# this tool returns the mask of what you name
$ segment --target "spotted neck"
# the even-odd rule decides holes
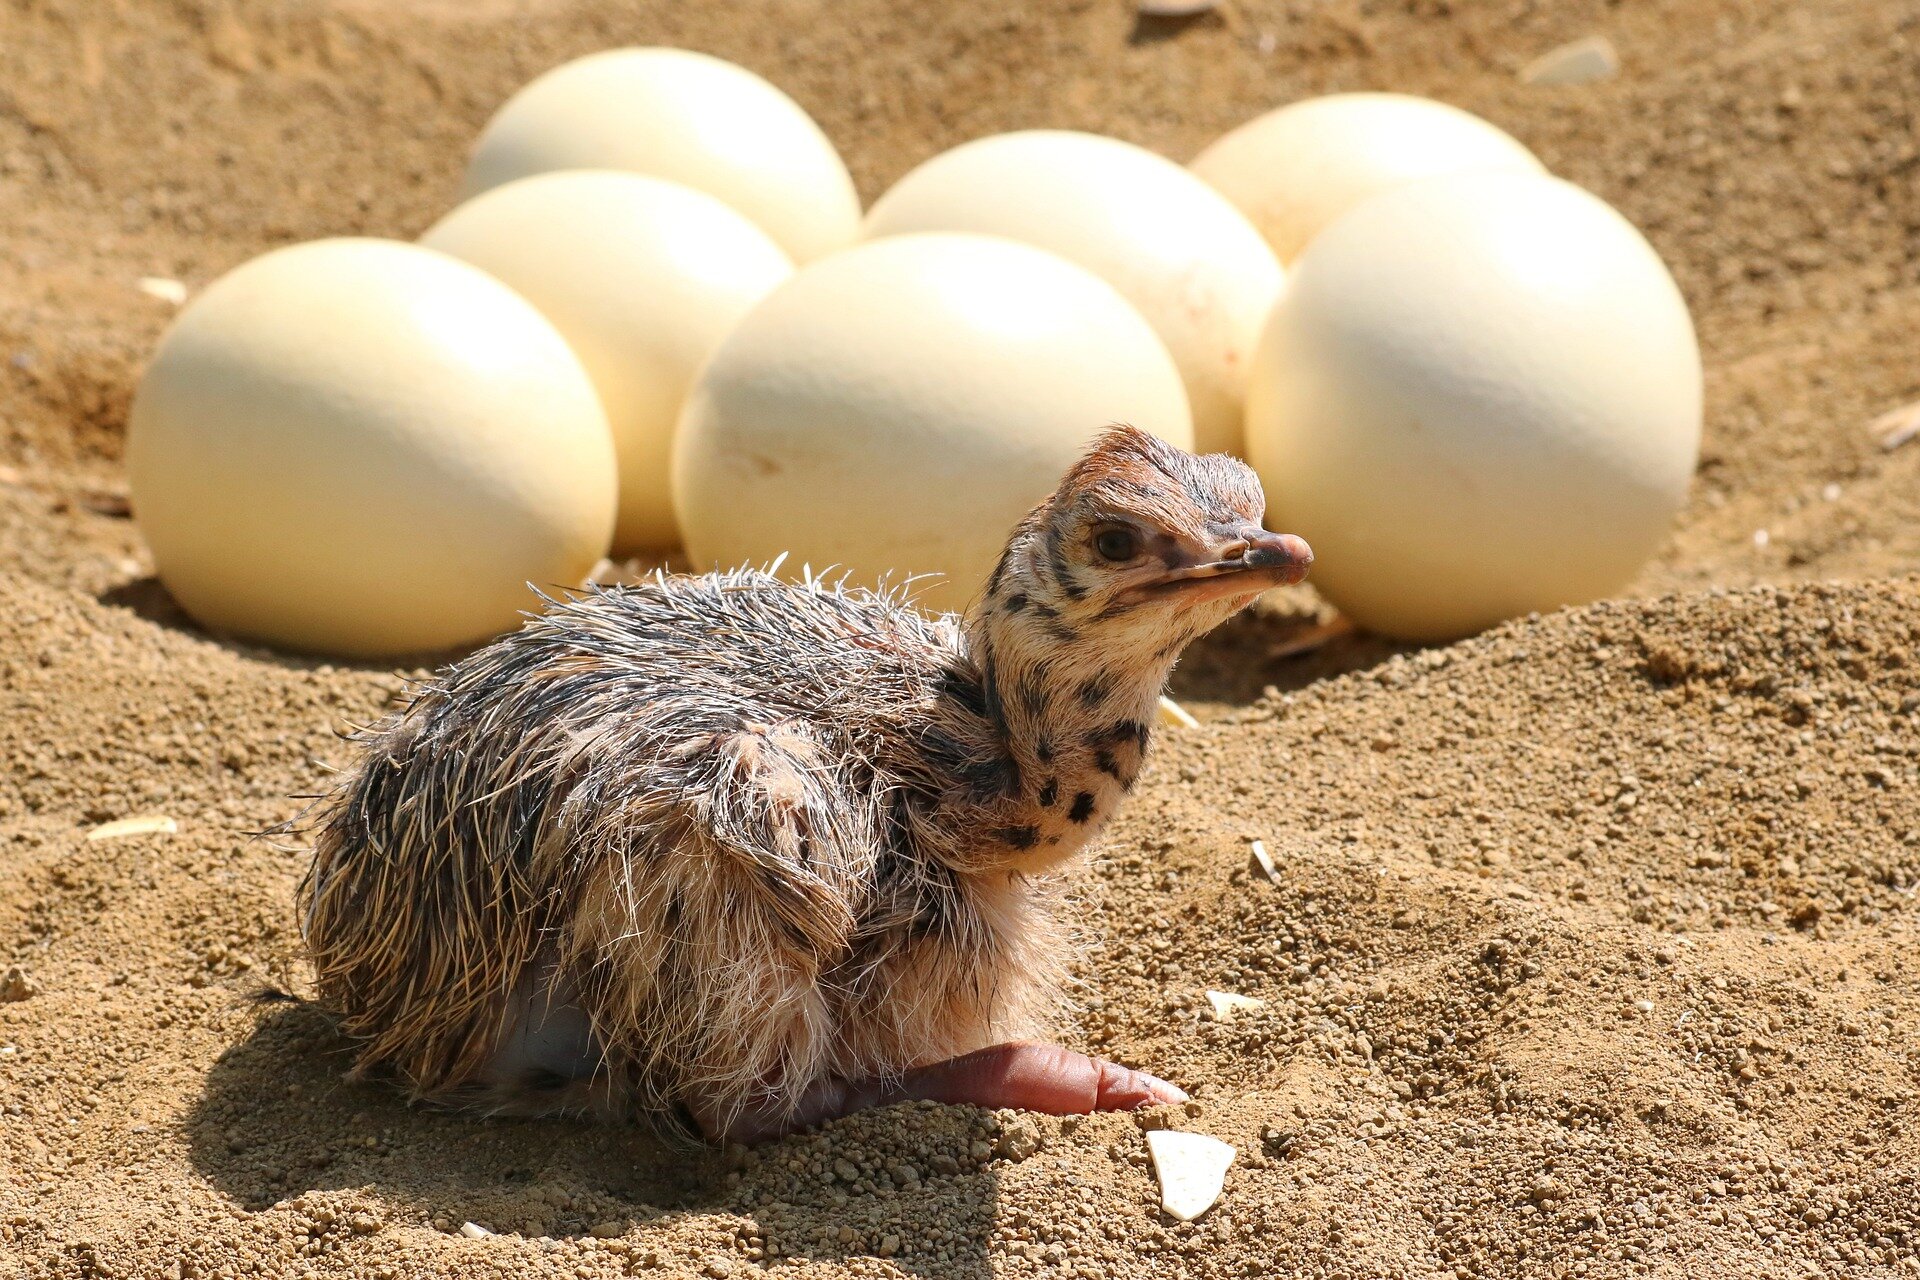
[[[1041,871],[1076,854],[1098,834],[1136,782],[1148,751],[1157,702],[1179,651],[1111,643],[1118,638],[1045,602],[1040,591],[1022,589],[1023,575],[1008,574],[995,584],[968,614],[964,628],[966,650],[980,682],[988,749],[1001,759],[1002,796],[992,803],[980,836],[995,848],[981,851],[1020,871]]]

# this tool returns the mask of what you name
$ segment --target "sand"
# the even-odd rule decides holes
[[[0,1277],[989,1275],[1431,1277],[1920,1275],[1915,892],[1920,873],[1920,443],[1883,451],[1868,423],[1920,395],[1920,18],[1905,1],[1672,0],[1643,5],[1241,0],[1194,22],[1139,20],[1113,2],[630,6],[605,0],[18,1],[0,8]],[[335,729],[378,714],[401,684],[393,671],[293,659],[203,636],[165,598],[127,510],[120,435],[133,380],[172,308],[136,286],[153,275],[200,285],[267,246],[329,234],[417,235],[453,198],[463,149],[494,104],[533,73],[578,52],[631,41],[683,44],[741,60],[794,92],[842,146],[867,197],[938,148],[992,130],[1047,124],[1112,132],[1182,158],[1262,107],[1332,88],[1430,92],[1489,116],[1646,229],[1694,305],[1709,369],[1706,457],[1675,537],[1624,597],[1419,652],[1360,636],[1290,655],[1321,610],[1309,592],[1281,593],[1194,653],[1175,683],[1204,726],[1163,735],[1143,789],[1078,882],[1085,953],[1073,1043],[1155,1069],[1194,1093],[1186,1107],[1073,1121],[925,1106],[873,1112],[758,1150],[687,1152],[628,1129],[436,1115],[343,1077],[343,1045],[316,1012],[259,996],[304,984],[290,906],[303,852],[256,839],[346,756]],[[1207,1132],[1239,1148],[1217,1208],[1191,1225],[1161,1215],[1142,1129]],[[1516,72],[1544,49],[1598,31],[1621,50],[1619,78],[1578,88],[1526,87]],[[89,842],[98,823],[166,816],[178,829]],[[1207,989],[1254,996],[1264,1007],[1218,1021]],[[1250,838],[1273,851],[1277,883],[1248,870]]]

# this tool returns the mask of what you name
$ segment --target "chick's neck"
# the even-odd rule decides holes
[[[1002,757],[1003,792],[979,814],[983,858],[1023,872],[1044,870],[1076,854],[1097,835],[1136,781],[1148,751],[1156,705],[1179,651],[1161,637],[1087,617],[1038,570],[1021,564],[1016,556],[969,612],[963,626],[964,650],[982,688],[981,747]]]

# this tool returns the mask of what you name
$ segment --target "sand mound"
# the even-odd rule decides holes
[[[70,594],[17,581],[1,586],[0,931],[33,994],[0,1006],[5,1077],[0,1240],[36,1274],[235,1274],[620,1275],[655,1267],[716,1276],[785,1258],[866,1274],[1083,1274],[1522,1275],[1550,1257],[1571,1274],[1626,1263],[1793,1275],[1788,1259],[1888,1267],[1920,1243],[1910,1056],[1920,1048],[1907,961],[1919,864],[1920,586],[1909,580],[1606,604],[1521,625],[1259,702],[1199,730],[1164,736],[1142,792],[1086,876],[1083,1044],[1169,1074],[1197,1099],[1174,1112],[1065,1121],[922,1106],[872,1113],[750,1153],[670,1150],[638,1131],[412,1112],[387,1090],[343,1081],[341,1044],[320,1015],[258,994],[302,984],[289,907],[302,856],[244,834],[285,816],[342,750],[328,726],[378,713],[393,677],[289,665],[216,645]],[[1193,1226],[1161,1219],[1140,1130],[1144,1121],[1216,1134],[1241,1150],[1220,1207]],[[140,811],[174,816],[179,833],[88,843],[89,825]],[[1277,886],[1247,870],[1247,837],[1262,837],[1285,872]],[[1266,1002],[1224,1023],[1207,1011],[1208,988]]]

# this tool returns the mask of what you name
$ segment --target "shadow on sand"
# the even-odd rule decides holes
[[[1219,25],[1224,21],[1216,10],[1208,8],[1189,13],[1137,13],[1134,25],[1128,36],[1128,44],[1135,46],[1151,45],[1175,39],[1191,28],[1204,25]]]
[[[470,653],[477,645],[426,653],[367,659],[290,651],[255,644],[204,628],[179,605],[158,578],[150,575],[98,593],[98,603],[111,608],[125,609],[158,626],[201,641],[215,644],[242,658],[296,671],[310,671],[323,667],[381,674],[402,671],[437,669]],[[527,608],[537,608],[539,601],[529,592]]]
[[[1287,602],[1271,608],[1263,604],[1236,617],[1189,647],[1172,677],[1169,695],[1182,702],[1244,707],[1259,701],[1270,687],[1284,694],[1297,691],[1317,682],[1372,667],[1395,656],[1418,649],[1368,633],[1332,628],[1323,616],[1290,610]]]
[[[961,1173],[928,1176],[899,1190],[864,1191],[835,1177],[836,1160],[874,1161],[861,1136],[885,1128],[897,1139],[910,1119],[913,1139],[938,1166],[943,1149],[961,1157],[981,1135],[983,1116],[968,1109],[917,1104],[913,1116],[874,1112],[749,1152],[678,1145],[638,1127],[564,1119],[493,1119],[412,1107],[392,1088],[344,1079],[348,1046],[324,1012],[302,1003],[267,1004],[250,1036],[220,1055],[186,1124],[192,1163],[201,1176],[240,1206],[257,1212],[313,1191],[369,1191],[404,1218],[454,1231],[469,1220],[504,1235],[557,1238],[616,1235],[656,1248],[668,1263],[693,1234],[708,1242],[698,1257],[712,1257],[714,1228],[733,1229],[742,1243],[756,1235],[788,1256],[832,1262],[882,1253],[885,1235],[900,1238],[888,1263],[917,1275],[965,1280],[992,1274],[984,1245],[994,1226],[997,1175],[960,1159]],[[914,1243],[944,1235],[949,1259],[914,1255]],[[674,1231],[686,1218],[720,1216],[694,1232]],[[841,1227],[851,1225],[855,1238],[843,1242]]]

